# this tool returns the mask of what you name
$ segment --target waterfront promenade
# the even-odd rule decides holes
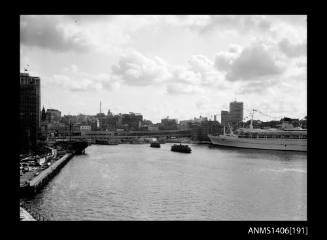
[[[71,148],[64,156],[57,160],[53,159],[46,168],[41,171],[40,172],[38,167],[28,172],[21,176],[20,187],[20,193],[22,196],[36,193],[46,184],[47,184],[58,171],[76,154],[81,154],[88,145],[86,142],[86,144],[80,143],[76,143],[78,144],[73,144]]]

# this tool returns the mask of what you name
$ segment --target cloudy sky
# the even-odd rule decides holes
[[[177,16],[167,15],[133,15],[59,16],[55,15],[27,16],[20,16],[20,63],[21,73],[27,67],[31,75],[41,77],[41,104],[48,108],[56,108],[64,114],[95,114],[99,112],[99,102],[102,101],[102,111],[106,113],[109,109],[114,113],[142,112],[144,118],[157,122],[167,116],[181,120],[202,116],[212,117],[215,113],[220,122],[220,110],[228,110],[229,102],[236,100],[244,102],[245,117],[254,107],[267,115],[256,114],[254,118],[264,120],[287,116],[302,119],[307,113],[307,27],[306,16],[298,16],[210,15],[181,15]]]

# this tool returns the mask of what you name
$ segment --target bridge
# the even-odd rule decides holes
[[[135,131],[121,132],[99,131],[89,131],[81,132],[81,135],[57,137],[51,140],[63,142],[65,141],[78,142],[87,142],[90,144],[94,143],[97,140],[109,140],[123,142],[137,140],[142,139],[155,138],[164,139],[164,140],[172,138],[178,138],[191,137],[191,130],[161,130],[157,131]]]

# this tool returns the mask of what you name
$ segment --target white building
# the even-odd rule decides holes
[[[89,125],[81,125],[80,128],[81,131],[91,131],[91,126]]]

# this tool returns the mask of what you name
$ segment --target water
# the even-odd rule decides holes
[[[192,149],[192,154],[175,153],[170,151],[171,144],[162,144],[160,149],[152,148],[147,145],[122,144],[114,146],[94,145],[87,147],[85,155],[76,156],[67,163],[54,179],[35,196],[23,200],[46,218],[52,220],[307,220],[307,155],[304,153],[210,147],[206,145],[190,145]]]

